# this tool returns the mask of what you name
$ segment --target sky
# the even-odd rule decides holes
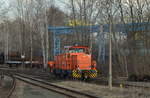
[[[61,10],[65,11],[66,9],[65,3],[68,3],[70,1],[68,0],[54,0],[55,5],[61,9]],[[12,0],[3,0],[6,2],[6,6],[8,6],[11,1],[14,1]]]
[[[67,7],[66,7],[65,3],[68,3],[69,0],[55,0],[56,7],[57,5],[61,10],[66,11]]]
[[[70,0],[54,0],[54,2],[55,6],[56,6],[63,11],[67,13],[67,10],[65,9],[67,9],[65,5],[65,3],[66,3]],[[5,2],[5,5],[3,6],[8,7],[10,3],[12,5],[15,5],[11,3],[16,0],[3,0]],[[12,19],[13,15],[14,17],[13,13],[9,12],[9,17],[10,15]],[[11,10],[13,10],[12,8]],[[1,0],[0,1],[3,1]]]

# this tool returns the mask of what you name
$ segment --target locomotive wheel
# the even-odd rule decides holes
[[[65,75],[62,73],[59,75],[61,79],[64,79]]]
[[[86,73],[82,73],[82,75],[81,80],[84,81],[88,79],[88,75],[87,77]]]

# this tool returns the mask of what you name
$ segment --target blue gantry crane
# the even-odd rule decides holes
[[[84,33],[90,34],[88,33],[93,33],[97,32],[100,37],[99,38],[100,42],[99,45],[100,43],[99,51],[100,49],[101,59],[104,63],[105,61],[105,51],[106,53],[105,45],[105,41],[106,43],[104,36],[105,32],[109,32],[109,24],[105,24],[103,25],[98,25],[82,26],[62,26],[58,27],[54,26],[49,26],[48,29],[50,32],[53,32],[53,37],[54,43],[53,50],[53,54],[54,56],[60,54],[61,52],[60,46],[61,44],[60,35],[65,34],[72,34],[78,31],[79,32],[85,30],[87,31]],[[146,22],[142,23],[137,23],[121,24],[117,24],[113,25],[113,32],[122,32],[122,33],[127,35],[129,32],[136,31],[134,32],[139,31],[150,31],[150,23]]]

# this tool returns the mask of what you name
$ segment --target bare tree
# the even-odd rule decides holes
[[[9,5],[6,6],[6,2],[3,0],[1,0],[0,3],[1,7],[0,5],[0,18],[1,18],[0,22],[2,26],[2,27],[0,31],[2,35],[1,38],[3,40],[1,40],[3,44],[3,52],[4,52],[6,57],[4,58],[7,59],[8,59],[7,54],[8,56],[9,46],[9,20],[8,22],[9,17],[7,16],[9,11],[10,11],[11,6]],[[4,33],[5,31],[6,33],[7,34]]]

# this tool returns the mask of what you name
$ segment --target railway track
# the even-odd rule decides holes
[[[8,93],[7,97],[5,98],[10,98],[15,89],[16,85],[16,81],[15,77],[8,75],[6,76],[9,76],[13,79],[12,84],[12,86]]]
[[[5,77],[10,78],[11,78],[11,83],[10,81],[9,89],[5,91],[5,96],[2,97],[6,98],[10,98],[15,89],[16,85],[16,80],[13,76],[13,75],[8,74],[4,73],[3,75],[4,79],[3,77],[4,81],[5,81]],[[7,83],[7,85],[8,85],[8,84]],[[0,97],[1,98],[1,95]]]
[[[66,88],[61,86],[56,85],[46,81],[39,79],[34,78],[27,75],[19,74],[15,74],[14,76],[15,78],[30,84],[41,87],[42,88],[55,92],[66,96],[70,98],[70,97],[73,98],[97,98],[99,97],[90,94],[82,93],[82,92],[71,89]]]
[[[99,98],[96,96],[92,95],[80,92],[80,91],[75,90],[71,89],[56,85],[45,80],[40,79],[36,77],[36,79],[32,74],[32,76],[30,75],[20,74],[14,71],[15,70],[14,68],[12,72],[10,69],[4,68],[0,68],[0,69],[4,71],[4,73],[8,73],[6,74],[12,77],[13,77],[14,80],[13,85],[14,83],[14,87],[11,88],[13,89],[11,89],[7,98],[10,98],[11,95],[14,90],[15,86],[15,80],[20,80],[29,84],[30,84],[46,89],[51,91],[54,92],[64,95],[70,98]]]
[[[122,86],[128,88],[126,87],[131,87],[146,88],[150,88],[150,83],[148,82],[137,82],[123,81],[114,80],[113,83],[113,85],[118,86]],[[46,74],[43,72],[44,73],[29,75],[32,77],[38,78],[42,80],[44,80],[47,81],[45,80],[50,81],[47,79],[51,79],[48,77],[48,74]],[[89,83],[93,83],[98,84],[105,85],[109,82],[106,80],[101,79],[97,78],[99,79],[94,79],[94,80],[87,82]],[[16,71],[16,69],[2,68],[0,68],[0,69],[7,70],[10,72],[11,70],[13,74],[14,72],[17,73],[19,72],[20,73],[22,72]],[[57,79],[53,77],[51,78],[55,80],[59,80],[61,79]],[[24,72],[24,74],[26,73],[28,72]]]

